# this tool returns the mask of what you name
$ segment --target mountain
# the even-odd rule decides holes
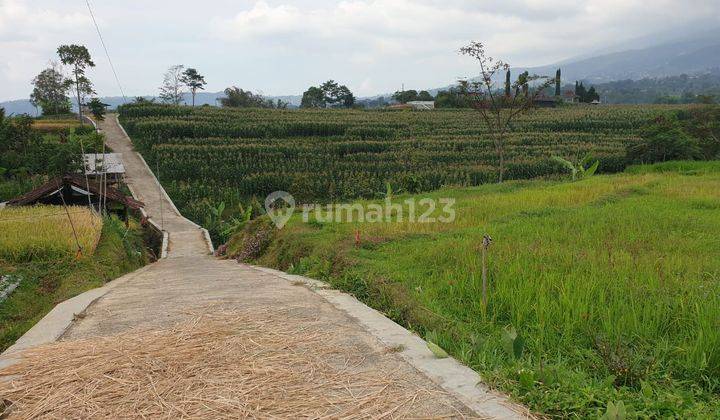
[[[512,69],[514,74],[527,70],[532,74],[554,76],[556,69],[561,68],[563,79],[567,81],[582,80],[594,83],[599,83],[620,80],[637,80],[647,78],[660,78],[685,74],[692,75],[707,72],[715,68],[720,68],[720,30],[716,29],[701,35],[697,35],[679,40],[665,42],[645,47],[601,54],[590,57],[571,59],[545,66]]]
[[[4,108],[6,115],[12,115],[27,114],[33,116],[38,115],[38,110],[29,102],[31,101],[24,99],[26,100],[15,100],[3,102],[0,102],[0,108]]]

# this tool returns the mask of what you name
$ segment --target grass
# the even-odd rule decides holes
[[[31,207],[8,207],[0,210],[0,226],[2,230],[0,237],[0,259],[17,262],[23,262],[37,260],[46,260],[78,255],[78,247],[82,249],[81,254],[92,255],[99,240],[102,228],[102,218],[86,207],[68,207],[67,212],[61,206],[33,206]]]
[[[285,228],[275,234],[256,263],[320,278],[352,293],[437,344],[482,374],[485,380],[542,414],[561,417],[592,417],[603,413],[609,403],[621,401],[638,417],[719,418],[720,412],[720,260],[717,256],[720,243],[720,164],[712,163],[674,163],[632,168],[625,174],[595,177],[577,182],[527,181],[460,189],[446,189],[422,196],[434,198],[455,197],[457,217],[454,223],[411,224],[407,223],[341,224],[312,222],[304,224],[296,214]],[[489,303],[485,307],[480,300],[480,244],[486,232],[495,239],[489,251]],[[360,230],[361,244],[355,245],[355,230]],[[260,219],[247,228],[257,230],[257,224],[267,223]],[[519,336],[514,341],[508,331],[515,329]],[[231,252],[237,252],[238,242],[231,242]],[[399,196],[394,200],[399,203],[410,196]]]
[[[0,351],[6,349],[35,324],[57,304],[91,289],[101,286],[107,282],[146,264],[148,259],[143,240],[143,231],[136,221],[132,221],[128,230],[118,218],[106,218],[102,224],[102,231],[95,252],[91,255],[86,254],[77,260],[72,252],[60,258],[34,259],[30,262],[21,258],[19,262],[0,257],[0,275],[11,274],[22,279],[18,288],[4,301],[0,303]]]

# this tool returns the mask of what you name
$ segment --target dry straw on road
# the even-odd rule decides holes
[[[0,375],[17,375],[12,381],[0,382],[0,395],[10,406],[10,417],[17,418],[54,417],[75,418],[99,417],[122,418],[150,417],[189,418],[259,417],[266,418],[355,418],[460,417],[463,413],[451,406],[435,407],[440,392],[428,385],[403,381],[402,375],[392,372],[369,371],[363,367],[364,358],[378,355],[357,355],[339,338],[319,330],[309,322],[288,323],[288,316],[269,311],[265,313],[234,311],[215,311],[212,315],[192,316],[189,320],[170,329],[155,331],[135,331],[116,336],[55,343],[26,352],[20,363],[1,371]]]

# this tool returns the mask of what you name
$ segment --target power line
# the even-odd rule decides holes
[[[96,20],[89,0],[86,0],[86,4],[102,45],[110,65],[112,71],[123,98],[123,102],[126,103],[127,99],[121,84],[117,73],[110,56],[99,27]]]

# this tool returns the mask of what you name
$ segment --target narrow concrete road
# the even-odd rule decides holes
[[[359,371],[391,374],[410,389],[420,387],[430,390],[426,397],[412,405],[406,415],[410,417],[440,417],[522,418],[527,412],[483,386],[477,374],[450,358],[436,359],[421,339],[349,296],[326,288],[318,282],[269,270],[239,264],[231,260],[217,260],[211,256],[201,230],[179,214],[156,182],[152,173],[137,154],[113,115],[100,125],[112,150],[122,154],[127,173],[127,181],[137,197],[145,203],[147,213],[168,232],[170,241],[168,257],[112,283],[109,289],[93,299],[81,316],[76,316],[63,332],[59,340],[75,340],[114,335],[135,330],[164,329],[186,320],[193,315],[218,308],[254,313],[265,313],[270,310],[287,317],[286,322],[331,334],[340,338],[346,358],[340,357],[340,361],[362,356],[360,363],[353,368]],[[37,338],[42,331],[31,332]]]
[[[168,257],[171,258],[204,255],[209,253],[208,245],[201,230],[198,226],[181,215],[167,196],[141,156],[133,150],[132,144],[124,131],[118,123],[116,115],[110,115],[107,119],[99,124],[99,128],[105,133],[108,146],[116,153],[121,153],[126,172],[126,181],[136,198],[145,203],[145,210],[148,216],[154,220],[156,224],[169,233],[170,241],[168,248]]]

